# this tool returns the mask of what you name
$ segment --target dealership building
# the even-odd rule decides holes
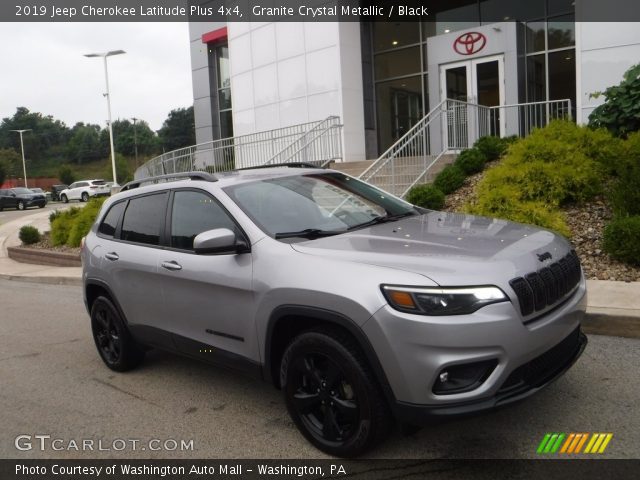
[[[589,17],[589,8],[602,8],[602,2],[591,0],[451,0],[430,14],[428,22],[280,22],[190,23],[190,37],[197,143],[279,129],[338,116],[342,125],[343,159],[348,162],[376,158],[446,98],[492,107],[570,99],[564,113],[580,123],[587,123],[590,112],[603,100],[590,95],[620,82],[625,71],[640,60],[640,29],[638,23],[575,21]],[[494,121],[492,133],[514,133],[507,114]],[[613,9],[624,0],[610,0],[606,6]]]

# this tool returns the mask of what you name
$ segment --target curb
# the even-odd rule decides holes
[[[587,313],[582,323],[583,331],[588,334],[597,335],[603,335],[628,338],[640,339],[640,317],[636,317],[625,315],[611,315],[600,313]]]
[[[78,277],[46,276],[34,276],[18,275],[4,274],[0,273],[0,279],[27,283],[74,286],[82,286],[82,278]]]
[[[21,263],[59,267],[82,267],[80,254],[66,252],[52,251],[23,247],[7,247],[8,258]]]

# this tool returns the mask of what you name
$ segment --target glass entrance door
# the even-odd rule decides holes
[[[448,110],[446,130],[449,148],[455,150],[469,147],[478,136],[492,135],[503,136],[505,129],[503,115],[500,114],[500,109],[484,108],[504,105],[504,64],[503,55],[441,65],[441,100],[450,99],[459,101],[448,104]]]

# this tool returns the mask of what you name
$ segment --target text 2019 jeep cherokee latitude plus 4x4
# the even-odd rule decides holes
[[[132,183],[106,202],[85,241],[82,254],[84,293],[97,349],[107,366],[116,371],[130,370],[142,360],[146,348],[157,347],[238,369],[268,379],[282,389],[288,411],[302,434],[322,451],[341,456],[357,456],[385,436],[394,418],[406,424],[423,424],[433,418],[481,411],[527,397],[562,374],[581,355],[587,340],[579,330],[586,304],[585,283],[577,256],[563,237],[546,230],[501,220],[420,209],[356,179],[332,170],[282,167],[235,171],[213,175],[196,173]]]

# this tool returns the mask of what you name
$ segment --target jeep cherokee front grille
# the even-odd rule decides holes
[[[572,250],[569,254],[549,266],[521,277],[514,278],[509,282],[519,300],[521,315],[526,316],[555,304],[573,290],[580,283],[581,273],[580,262],[576,252]]]

